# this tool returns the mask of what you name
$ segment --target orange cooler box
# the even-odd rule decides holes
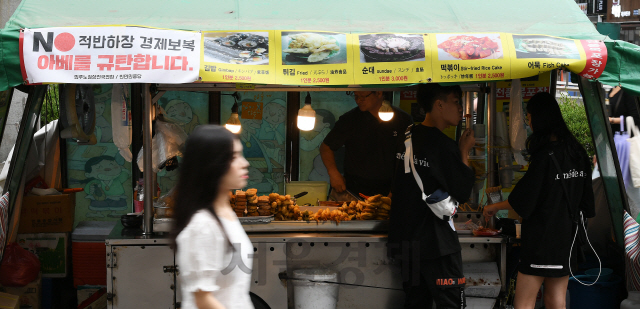
[[[115,225],[117,221],[81,221],[72,234],[72,262],[73,268],[74,286],[83,285],[97,285],[106,286],[106,249],[105,240],[108,236]]]

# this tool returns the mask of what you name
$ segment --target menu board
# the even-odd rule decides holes
[[[275,62],[277,67],[276,80],[277,84],[292,85],[346,85],[353,84],[353,56],[350,50],[351,35],[345,33],[310,31],[276,31],[276,45]]]
[[[564,68],[590,79],[598,78],[606,65],[607,49],[601,41],[577,40],[541,35],[526,35],[503,33],[438,33],[432,34],[398,33],[360,33],[356,34],[321,31],[278,31],[203,32],[200,80],[204,82],[225,82],[249,84],[272,84],[310,86],[414,84],[419,83],[449,83],[495,81],[534,76],[560,68]]]
[[[275,70],[275,61],[273,61],[274,49],[274,31],[258,31],[224,32],[209,31],[203,32],[200,76],[202,80],[209,81],[244,83],[257,83],[272,84],[276,83]]]
[[[510,56],[513,65],[512,78],[521,78],[536,75],[556,69],[565,68],[575,72],[581,72],[585,66],[585,53],[578,40],[567,39],[556,37],[540,35],[517,35],[513,34],[511,39],[512,48]]]
[[[474,34],[430,34],[431,49],[433,54],[432,70],[433,82],[485,81],[511,79],[511,64],[508,58],[508,44],[506,44],[506,35],[502,33],[478,33]]]
[[[377,34],[365,34],[353,35],[353,49],[355,62],[354,66],[355,84],[378,84],[385,83],[389,84],[416,83],[426,82],[431,60],[431,53],[426,53],[425,38],[422,34]]]

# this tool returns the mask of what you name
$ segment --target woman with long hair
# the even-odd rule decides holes
[[[182,291],[182,309],[203,308],[253,308],[249,293],[251,274],[253,246],[230,205],[229,190],[246,187],[248,177],[248,162],[243,156],[242,145],[237,137],[223,127],[211,125],[200,125],[190,134],[186,142],[176,190],[174,217],[175,223],[171,235],[176,253],[177,264],[180,268],[180,280]]]
[[[528,171],[517,184],[506,201],[485,206],[484,215],[488,218],[493,216],[499,210],[507,209],[514,211],[523,218],[522,227],[522,248],[518,270],[514,303],[515,308],[534,308],[537,294],[540,287],[544,282],[544,300],[546,309],[565,308],[566,293],[570,272],[575,269],[575,250],[578,246],[574,245],[578,224],[582,225],[583,218],[595,216],[595,210],[591,178],[591,165],[586,152],[569,130],[563,118],[558,103],[550,93],[538,93],[531,98],[527,105],[527,120],[533,132],[526,142],[527,150],[531,156]]]

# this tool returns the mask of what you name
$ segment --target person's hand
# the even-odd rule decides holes
[[[330,179],[331,187],[339,193],[343,192],[346,190],[346,186],[344,177],[339,173],[334,174],[336,175],[330,175]]]
[[[493,205],[487,205],[484,207],[483,214],[487,220],[494,216],[497,213],[498,209]]]
[[[474,147],[475,143],[474,131],[471,128],[467,128],[461,135],[460,137],[459,144],[460,149],[462,153],[467,153]]]

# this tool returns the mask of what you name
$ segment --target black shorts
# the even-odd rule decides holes
[[[452,254],[433,259],[425,260],[402,260],[403,287],[405,294],[405,303],[404,308],[431,308],[434,300],[438,309],[458,309],[466,307],[464,288],[466,280],[464,276],[461,256],[461,252],[457,252]]]

